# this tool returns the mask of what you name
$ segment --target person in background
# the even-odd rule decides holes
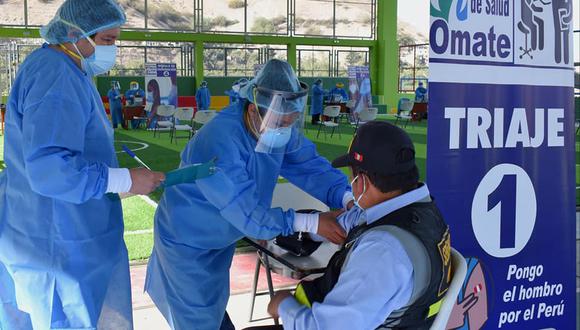
[[[136,81],[130,81],[130,89],[126,91],[125,96],[127,105],[132,106],[139,106],[143,105],[146,97],[144,89],[140,89],[139,83]],[[139,127],[141,120],[135,119],[131,119],[131,128],[135,129]]]
[[[142,104],[145,97],[145,92],[144,90],[139,88],[139,83],[136,81],[131,81],[130,84],[130,88],[125,94],[126,99],[128,104],[133,106],[134,105],[141,105],[135,100],[140,98]]]
[[[229,105],[231,105],[236,102],[238,101],[239,95],[239,88],[240,90],[239,80],[236,80],[233,84],[231,89],[225,92],[225,94],[229,96]]]
[[[320,120],[320,116],[323,111],[323,98],[328,92],[323,89],[323,83],[321,79],[317,79],[314,83],[312,89],[311,113],[312,117],[311,123],[314,125],[319,124]]]
[[[349,98],[347,92],[343,89],[344,85],[343,83],[339,82],[329,92],[329,97],[331,102],[345,102],[349,100]]]
[[[114,133],[93,80],[96,75],[105,73],[114,66],[116,58],[116,42],[126,18],[121,6],[112,0],[91,1],[83,0],[67,0],[59,7],[54,18],[39,33],[48,43],[32,52],[20,66],[9,97],[4,148],[5,169],[0,175],[0,328],[24,330],[35,329],[132,329],[131,288],[127,250],[123,239],[124,227],[119,193],[148,194],[159,186],[165,175],[144,168],[130,169],[119,167],[113,143]]]
[[[268,312],[274,317],[281,317],[285,330],[350,329],[372,330],[377,329],[429,329],[433,321],[450,282],[451,253],[449,229],[432,198],[426,185],[418,181],[419,175],[415,162],[415,153],[412,141],[406,132],[396,126],[384,121],[370,121],[358,129],[347,154],[335,159],[332,163],[334,167],[350,167],[353,192],[356,198],[355,207],[339,216],[339,223],[348,233],[346,241],[339,251],[331,258],[324,274],[315,280],[300,282],[294,295],[287,291],[278,291],[269,303]],[[282,329],[282,325],[250,329]]]
[[[197,106],[198,110],[208,110],[210,109],[211,97],[210,91],[208,87],[207,86],[207,82],[203,81],[200,86],[200,87],[197,91],[195,96],[196,98]]]
[[[270,239],[280,234],[289,235],[297,231],[317,233],[336,243],[340,243],[344,238],[343,231],[336,221],[336,213],[298,214],[292,209],[271,208],[272,195],[280,175],[306,192],[333,208],[352,207],[352,194],[346,176],[332,167],[328,161],[317,153],[315,145],[302,134],[304,110],[309,88],[299,81],[291,66],[286,61],[270,60],[255,78],[240,90],[241,101],[226,108],[197,132],[181,154],[181,166],[204,162],[215,158],[219,171],[211,176],[192,183],[166,188],[155,214],[154,247],[149,261],[145,289],[172,328],[204,330],[234,329],[225,311],[229,296],[229,271],[237,241],[245,236],[261,239]]]
[[[415,91],[415,102],[426,102],[427,89],[424,86],[423,82],[419,82],[418,85],[418,86]]]
[[[123,128],[127,128],[125,124],[123,119],[122,108],[122,103],[121,101],[122,95],[120,92],[120,85],[118,81],[111,81],[111,88],[108,92],[107,95],[109,102],[109,107],[111,115],[112,122],[113,128],[117,128],[118,124],[121,124]]]

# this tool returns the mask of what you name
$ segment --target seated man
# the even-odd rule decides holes
[[[412,141],[403,130],[387,122],[370,121],[359,128],[348,153],[336,159],[332,165],[336,167],[349,166],[353,177],[352,186],[356,201],[355,206],[337,219],[349,235],[341,248],[330,260],[324,275],[312,281],[301,281],[294,296],[288,291],[280,291],[272,299],[267,310],[273,317],[281,317],[283,326],[262,327],[261,329],[371,329],[383,328],[429,329],[450,281],[450,242],[449,231],[425,184],[419,183]]]
[[[330,90],[329,93],[329,99],[331,103],[334,103],[347,102],[349,99],[347,92],[343,89],[344,85],[343,83],[339,82],[340,83],[336,83],[335,87]]]

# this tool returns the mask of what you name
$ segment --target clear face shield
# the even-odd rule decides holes
[[[305,83],[300,83],[301,90],[298,92],[289,92],[277,91],[261,87],[255,87],[253,91],[254,103],[259,110],[259,120],[254,122],[252,129],[258,140],[255,151],[264,153],[277,154],[289,153],[300,149],[304,125],[304,111],[306,104],[308,92],[308,87]]]

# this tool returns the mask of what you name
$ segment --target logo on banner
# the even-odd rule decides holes
[[[485,0],[485,4],[480,0],[456,0],[455,10],[451,11],[453,0],[431,0],[430,10],[433,20],[430,31],[430,43],[435,55],[465,59],[471,59],[504,62],[511,60],[512,35],[510,11],[510,0]]]
[[[572,54],[572,0],[431,0],[430,7],[432,22],[430,30],[430,43],[434,58],[441,58],[472,61],[503,63],[510,63],[518,65],[551,66],[565,66],[571,62]],[[516,23],[513,29],[513,18]]]
[[[534,53],[549,51],[545,46],[546,40],[550,38],[550,42],[554,42],[553,47],[553,59],[555,63],[563,63],[568,64],[570,57],[570,46],[569,41],[572,31],[572,0],[520,0],[521,11],[517,27],[522,36],[523,44],[519,46],[519,59],[526,57],[531,61],[534,57]],[[548,27],[547,22],[550,18],[551,17],[553,28],[548,31]],[[546,37],[548,32],[553,32],[553,41],[550,35]]]

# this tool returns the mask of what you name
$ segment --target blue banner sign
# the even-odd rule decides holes
[[[147,102],[146,103],[146,110],[148,113],[147,128],[155,128],[160,121],[167,121],[172,119],[177,107],[178,94],[177,89],[177,69],[175,63],[146,63],[145,68],[146,74],[145,78]]]
[[[448,329],[574,329],[576,314],[575,243],[575,139],[573,93],[574,75],[573,71],[572,0],[431,0],[430,59],[427,170],[428,184],[450,226],[452,245],[465,256],[468,264],[468,273],[447,326]]]

